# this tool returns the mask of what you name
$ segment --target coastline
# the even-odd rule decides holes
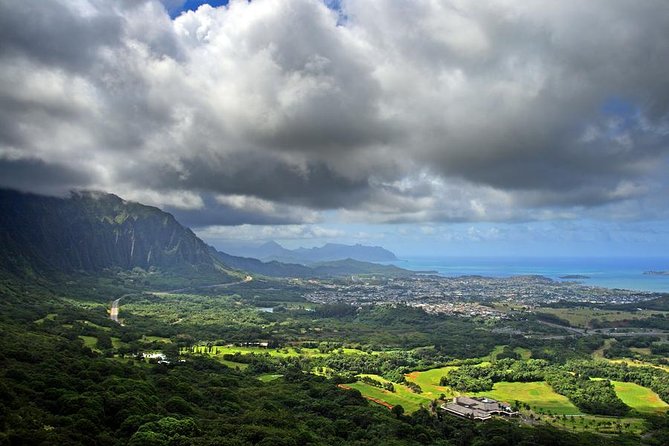
[[[649,271],[663,271],[669,263],[669,258],[538,258],[468,257],[414,257],[406,256],[397,261],[385,263],[418,272],[425,271],[434,271],[438,274],[447,277],[474,275],[493,277],[508,277],[522,275],[540,275],[558,281],[573,281],[588,286],[596,286],[614,289],[622,289],[651,292],[669,293],[669,275],[659,274],[644,274]]]

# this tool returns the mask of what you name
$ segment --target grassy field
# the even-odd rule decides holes
[[[280,374],[264,374],[257,376],[257,379],[263,382],[270,382],[282,377],[284,375]]]
[[[222,359],[217,359],[217,361],[233,369],[239,368],[237,369],[242,370],[246,370],[249,366],[248,364],[231,361],[226,360]]]
[[[387,403],[389,406],[401,405],[408,413],[416,411],[421,405],[427,406],[431,399],[423,394],[417,394],[412,392],[404,386],[395,384],[396,392],[391,392],[365,383],[359,382],[345,385],[361,392],[363,396],[369,399]],[[374,375],[367,375],[379,381],[386,382],[382,377]]]
[[[505,345],[497,345],[492,351],[487,359],[490,360],[495,360],[499,354],[503,352]]]
[[[550,416],[546,415],[541,415],[536,418],[544,423],[549,424],[555,427],[578,432],[595,432],[605,434],[615,434],[626,433],[640,435],[647,430],[644,419],[630,417],[622,418],[588,415],[554,415]]]
[[[123,342],[122,342],[120,338],[116,337],[111,337],[112,344],[112,348],[117,349],[127,344]]]
[[[530,350],[525,348],[520,347],[516,347],[513,351],[520,355],[522,359],[526,360],[531,358],[532,354]]]
[[[285,347],[276,349],[272,348],[258,347],[217,346],[213,346],[210,353],[207,346],[195,346],[195,353],[209,354],[214,356],[230,354],[268,354],[275,357],[324,357],[334,353],[341,353],[349,355],[360,355],[375,354],[379,352],[367,353],[361,350],[348,348],[340,348],[328,353],[322,353],[316,348]]]
[[[669,406],[666,402],[662,401],[658,395],[650,389],[631,383],[612,381],[617,394],[623,402],[640,413],[654,413],[663,412],[667,410]]]
[[[544,313],[549,313],[566,320],[573,326],[583,328],[587,328],[591,319],[596,319],[600,321],[613,321],[638,318],[637,319],[647,318],[657,314],[666,314],[666,312],[648,310],[644,310],[632,312],[628,311],[620,311],[602,310],[594,308],[583,307],[567,308],[553,308],[543,307],[539,310]]]
[[[508,382],[501,382],[494,384],[493,390],[485,392],[480,392],[472,395],[479,396],[485,396],[493,399],[507,402],[513,404],[516,399],[523,403],[529,404],[532,410],[539,413],[547,413],[559,415],[577,415],[582,413],[566,397],[558,394],[545,382],[514,383]]]
[[[83,340],[85,346],[93,350],[97,351],[97,338],[93,336],[86,336],[80,335],[79,338]]]
[[[50,313],[45,316],[46,317],[33,321],[37,324],[41,324],[45,322],[47,320],[53,320],[56,318],[57,314],[55,313]]]
[[[453,391],[448,387],[440,386],[439,384],[442,377],[457,367],[453,366],[444,367],[423,371],[416,371],[405,375],[406,379],[420,385],[423,391],[423,395],[430,399],[434,399],[439,398],[442,393],[448,397],[454,396]]]
[[[632,367],[651,367],[660,369],[669,372],[669,366],[663,365],[654,364],[649,362],[642,361],[635,359],[626,358],[620,359],[613,359],[603,358],[607,361],[613,363],[617,363],[619,364],[624,363]]]
[[[230,354],[233,355],[237,353],[242,354],[268,354],[275,357],[292,357],[305,356],[310,357],[325,356],[325,354],[319,352],[318,349],[298,349],[290,347],[277,349],[258,347],[215,346],[213,346],[210,353],[207,346],[196,346],[195,348],[197,353],[209,354],[215,356]]]

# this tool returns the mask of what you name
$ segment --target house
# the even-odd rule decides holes
[[[488,398],[472,398],[464,396],[454,397],[451,403],[442,404],[441,408],[448,413],[465,418],[484,421],[489,419],[494,415],[514,416],[519,413],[512,410],[510,406]]]
[[[159,364],[169,364],[170,362],[171,361],[167,360],[167,356],[164,354],[160,352],[153,352],[151,353],[143,353],[142,355],[143,359],[152,360],[156,360],[157,358]]]

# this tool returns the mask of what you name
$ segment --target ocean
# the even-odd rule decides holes
[[[441,275],[448,277],[467,275],[478,275],[492,277],[508,277],[518,275],[541,275],[556,280],[567,280],[559,277],[571,275],[588,276],[581,279],[568,279],[585,285],[653,292],[669,292],[669,275],[645,275],[645,271],[669,271],[669,258],[513,258],[491,257],[482,258],[472,257],[408,257],[391,263],[402,268],[417,271],[435,271]]]

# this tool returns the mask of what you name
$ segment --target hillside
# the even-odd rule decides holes
[[[14,273],[87,271],[92,272],[115,267],[128,270],[137,267],[145,269],[152,267],[167,269],[189,268],[207,270],[215,270],[215,263],[208,251],[208,247],[191,230],[180,225],[173,216],[156,208],[123,200],[115,195],[89,192],[74,193],[68,198],[47,197],[6,190],[1,190],[0,195],[0,260],[1,267]]]
[[[278,277],[325,277],[355,274],[410,274],[400,268],[347,259],[329,263],[320,263],[307,266],[300,264],[275,261],[264,262],[254,258],[239,257],[216,251],[200,239],[189,229],[181,225],[172,215],[157,208],[124,200],[113,194],[90,192],[73,193],[67,198],[48,197],[7,190],[0,190],[0,269],[20,276],[47,275],[51,273],[96,272],[112,268],[124,270],[157,268],[182,273],[224,273],[227,268],[249,273]]]

